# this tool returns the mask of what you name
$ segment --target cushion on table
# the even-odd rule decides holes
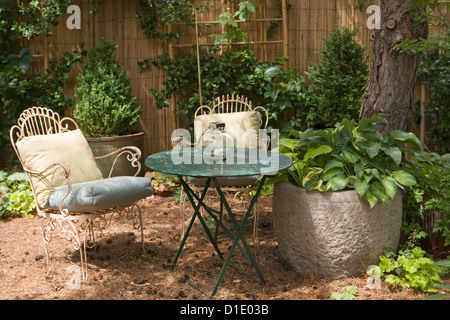
[[[63,208],[67,209],[71,212],[82,213],[87,213],[107,209],[114,207],[130,205],[137,201],[146,197],[152,194],[151,179],[141,177],[121,176],[76,184],[73,184],[71,192],[63,202]],[[45,206],[54,209],[58,209],[61,201],[67,193],[68,187],[66,186],[53,191],[46,200]]]

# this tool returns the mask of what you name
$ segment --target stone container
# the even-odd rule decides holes
[[[394,200],[383,203],[379,203],[371,210],[367,201],[361,198],[355,190],[323,193],[312,191],[307,191],[287,183],[279,183],[274,186],[273,207],[273,217],[275,234],[278,242],[281,259],[296,271],[303,274],[311,273],[331,279],[340,279],[351,276],[360,276],[372,265],[378,265],[382,250],[387,247],[396,249],[399,242],[402,219],[402,199],[400,191]]]

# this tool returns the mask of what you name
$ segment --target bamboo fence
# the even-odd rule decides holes
[[[95,46],[103,37],[107,40],[114,40],[118,45],[116,55],[122,67],[129,75],[132,88],[131,94],[140,100],[143,111],[137,129],[145,132],[145,145],[144,156],[171,148],[170,137],[173,130],[182,125],[184,120],[173,118],[176,111],[174,100],[171,108],[157,109],[154,101],[149,92],[152,87],[159,91],[165,78],[164,72],[156,68],[139,72],[137,62],[150,57],[156,57],[164,53],[176,54],[182,52],[195,53],[196,29],[177,24],[167,28],[181,33],[181,37],[170,45],[145,36],[136,17],[139,5],[137,0],[128,1],[116,0],[101,0],[97,16],[89,14],[91,8],[89,0],[74,0],[70,3],[81,8],[81,29],[68,29],[65,22],[72,14],[64,14],[60,17],[59,24],[52,29],[53,35],[45,39],[41,38],[33,40],[27,44],[36,58],[32,66],[33,71],[43,71],[50,58],[59,58],[67,51],[80,50],[82,42],[88,50]],[[289,65],[296,68],[303,74],[313,63],[321,61],[318,52],[322,47],[323,40],[335,26],[343,26],[358,30],[357,39],[371,52],[370,36],[375,31],[368,28],[366,23],[371,14],[366,12],[368,5],[380,5],[380,0],[363,1],[363,8],[358,0],[272,0],[266,1],[254,0],[258,5],[256,14],[241,26],[247,32],[249,45],[261,61],[276,61],[277,56],[290,56]],[[203,46],[213,42],[209,34],[222,32],[221,26],[210,26],[209,23],[217,21],[220,13],[227,10],[233,11],[239,1],[235,0],[213,0],[210,8],[198,15],[199,27],[199,41]],[[80,70],[79,65],[72,70],[69,78],[65,82],[65,94],[72,96],[76,85],[76,76]],[[267,30],[271,22],[279,25],[273,37],[268,39]],[[192,1],[196,4],[203,4],[207,1]],[[72,110],[68,110],[69,116]]]

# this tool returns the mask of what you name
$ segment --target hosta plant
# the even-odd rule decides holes
[[[380,134],[376,129],[378,124],[387,122],[383,115],[375,115],[368,119],[358,121],[345,119],[335,127],[322,130],[309,130],[302,132],[295,131],[291,132],[291,138],[280,139],[279,145],[279,152],[288,156],[293,160],[293,165],[271,181],[275,183],[282,181],[288,182],[308,190],[316,190],[320,192],[325,192],[347,190],[356,190],[361,197],[367,200],[371,208],[379,202],[395,198],[398,190],[416,184],[416,179],[413,174],[412,164],[405,157],[406,153],[413,153],[423,158],[427,157],[427,153],[421,151],[424,146],[414,134],[396,130],[384,135]]]

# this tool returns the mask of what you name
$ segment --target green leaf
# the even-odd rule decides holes
[[[402,158],[402,154],[399,148],[395,147],[382,147],[381,149],[390,157],[392,158],[394,162],[398,165],[400,165]]]
[[[395,181],[395,180],[390,177],[385,177],[381,182],[384,188],[385,192],[389,199],[394,199],[397,193],[397,185]]]
[[[364,195],[364,198],[369,202],[370,208],[373,208],[378,202],[378,198],[372,194],[373,193],[369,190],[368,189]]]
[[[304,189],[309,190],[311,190],[316,189],[320,182],[317,178],[312,178],[314,179],[310,179],[304,182]]]
[[[321,178],[325,181],[329,180],[330,179],[338,174],[343,173],[343,172],[341,168],[333,168],[324,173]]]
[[[359,143],[358,146],[366,151],[370,158],[374,158],[378,153],[381,147],[381,146],[379,143],[371,141],[364,141],[366,142]]]
[[[346,161],[350,162],[351,163],[355,163],[360,159],[360,155],[356,153],[356,152],[352,150],[347,148],[343,148],[341,151],[342,155]]]
[[[356,180],[354,187],[355,189],[359,195],[359,196],[364,197],[365,194],[369,188],[369,185],[367,181],[363,180]]]
[[[332,152],[333,149],[329,146],[325,145],[322,145],[318,147],[313,149],[309,149],[306,154],[305,153],[304,160],[305,162],[310,159],[312,159],[319,155],[326,154]]]
[[[380,181],[375,181],[370,185],[369,189],[372,194],[380,200],[384,201],[385,200],[389,197],[386,194],[385,189],[383,185]]]
[[[332,191],[337,191],[342,190],[347,187],[348,182],[348,178],[343,174],[338,174],[328,181],[328,185],[330,186]]]
[[[394,179],[400,184],[404,186],[412,186],[416,185],[417,182],[414,176],[404,170],[398,170],[393,172],[392,177]]]
[[[290,139],[284,138],[279,140],[279,145],[287,148],[291,151],[293,151],[294,150],[298,143],[298,141],[293,139]]]
[[[264,75],[264,80],[269,81],[269,82],[273,80],[272,79],[278,75],[280,71],[280,67],[276,66],[272,66],[274,67],[269,67],[269,68],[265,70]]]
[[[364,131],[368,131],[375,132],[376,128],[376,123],[382,123],[387,124],[387,120],[380,114],[374,114],[368,119],[364,119],[359,121],[359,126],[360,130]]]
[[[336,168],[340,168],[344,167],[344,165],[341,161],[337,160],[333,160],[329,162],[328,162],[324,169],[324,173],[326,173],[328,170]]]
[[[414,133],[401,131],[402,130],[394,130],[389,132],[389,136],[395,139],[396,140],[401,141],[405,143],[409,143],[416,146],[420,147],[423,146],[422,142],[420,141]]]

